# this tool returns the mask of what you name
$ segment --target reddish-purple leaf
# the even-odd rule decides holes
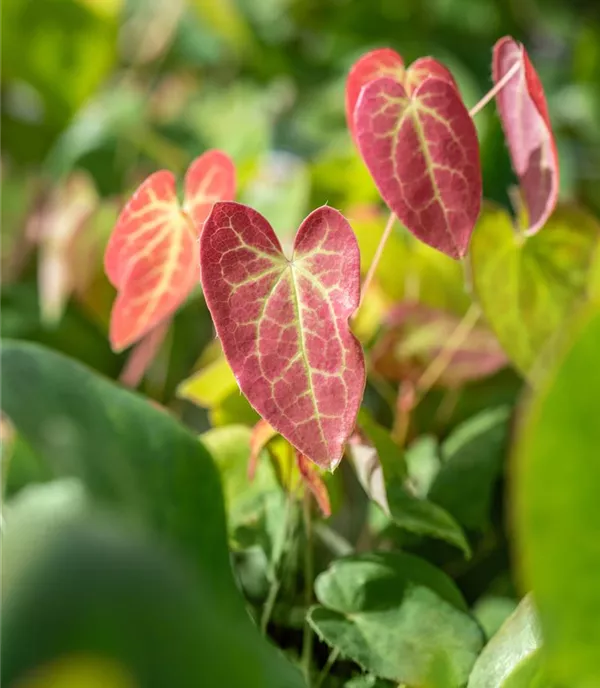
[[[353,231],[344,217],[334,209],[324,206],[312,212],[302,223],[295,238],[292,258],[285,258],[275,233],[265,218],[253,209],[234,202],[216,203],[200,237],[200,257],[204,294],[226,357],[242,391],[256,411],[300,452],[319,465],[332,470],[342,458],[345,443],[353,428],[365,386],[365,366],[361,346],[349,330],[348,321],[359,304],[359,251]]]
[[[379,78],[363,88],[355,109],[355,120],[361,154],[386,204],[409,230],[420,240],[454,258],[462,258],[467,251],[471,234],[480,211],[482,190],[478,140],[474,125],[455,86],[438,77],[427,77],[409,96],[404,86],[390,78]]]
[[[497,106],[508,145],[513,167],[519,179],[521,190],[528,214],[528,235],[535,234],[545,223],[554,210],[558,198],[559,180],[558,157],[542,84],[523,46],[507,35],[495,44],[493,54],[493,79],[497,84],[517,64],[522,65],[496,96]]]
[[[452,313],[436,309],[417,303],[405,303],[394,308],[387,318],[387,329],[373,350],[373,364],[376,371],[390,380],[416,383],[431,363],[441,352],[445,344],[460,323],[460,318]],[[458,387],[468,382],[486,377],[493,374],[508,364],[508,360],[492,331],[481,325],[474,327],[467,338],[453,354],[438,381],[439,386]]]
[[[302,481],[306,488],[310,490],[323,515],[327,517],[331,516],[331,509],[329,496],[326,484],[319,474],[316,466],[307,459],[303,454],[296,452],[297,463]]]

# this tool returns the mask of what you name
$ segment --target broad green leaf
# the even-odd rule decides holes
[[[481,629],[469,614],[459,591],[445,574],[425,561],[411,555],[399,553],[375,553],[336,560],[328,570],[318,576],[315,586],[317,598],[322,606],[314,606],[309,613],[309,620],[319,637],[370,672],[378,676],[410,685],[424,685],[441,664],[448,679],[446,685],[457,686],[464,684],[483,642]]]
[[[473,614],[482,627],[487,638],[490,639],[500,628],[507,619],[515,610],[517,606],[517,602],[513,598],[490,594],[479,599],[472,609]]]
[[[488,205],[478,221],[471,243],[471,262],[473,282],[476,294],[487,320],[509,357],[522,373],[529,374],[542,352],[564,328],[565,322],[579,304],[583,302],[588,288],[591,257],[600,237],[600,226],[596,220],[581,209],[564,205],[559,207],[538,234],[525,239],[517,236],[507,213],[501,208]]]
[[[586,688],[600,684],[600,628],[597,611],[600,607],[600,588],[598,584],[600,513],[598,506],[600,427],[598,412],[600,408],[600,366],[597,361],[600,336],[600,312],[596,303],[581,313],[572,332],[573,338],[531,401],[513,455],[511,494],[516,532],[516,558],[522,579],[534,592],[548,656],[551,677],[571,688]]]
[[[88,679],[101,668],[72,665],[78,660],[113,662],[131,681],[130,686],[224,686],[283,687],[303,685],[298,676],[285,671],[285,663],[274,662],[267,667],[257,644],[262,642],[249,624],[239,624],[223,612],[205,577],[195,577],[171,549],[142,531],[81,503],[81,492],[70,485],[52,483],[31,488],[26,500],[20,497],[7,516],[3,550],[11,565],[18,564],[18,575],[5,594],[3,609],[2,680],[6,685],[17,685],[17,681],[37,671],[42,685],[53,685],[60,669],[75,682],[70,685],[93,686]],[[31,556],[16,558],[18,550],[27,550]],[[104,671],[104,686],[111,686]]]
[[[250,443],[252,431],[249,427],[241,425],[229,425],[224,427],[214,428],[202,434],[200,439],[210,452],[220,472],[224,493],[225,503],[230,529],[235,529],[250,518],[261,509],[262,502],[267,494],[279,488],[274,472],[265,451],[262,451],[256,467],[254,478],[250,481],[248,475],[248,464],[250,453]]]
[[[485,410],[459,426],[442,445],[442,465],[428,493],[428,498],[445,509],[464,527],[474,530],[483,530],[489,525],[492,494],[493,488],[500,473],[505,452],[510,409],[506,407]]]
[[[199,441],[165,412],[155,408],[142,398],[98,376],[80,364],[38,345],[15,341],[4,341],[2,349],[2,409],[55,476],[78,476],[95,499],[111,505],[121,513],[145,524],[168,540],[179,551],[204,582],[222,617],[248,635],[246,641],[253,646],[266,667],[278,661],[271,649],[262,643],[245,612],[243,601],[235,586],[230,565],[222,496],[217,472],[208,453]],[[280,662],[281,669],[294,686],[294,674]]]
[[[416,496],[409,486],[405,458],[401,449],[391,438],[389,431],[376,423],[365,411],[361,410],[359,417],[359,426],[374,447],[370,457],[364,455],[358,462],[359,476],[363,475],[362,483],[367,492],[390,517],[396,525],[413,533],[442,539],[463,550],[468,558],[471,553],[470,547],[460,526],[448,512],[434,503]],[[380,488],[373,494],[373,489],[378,482]],[[369,462],[370,466],[365,472],[364,462]],[[367,484],[364,478],[368,475],[371,481]],[[359,457],[355,456],[355,465]]]
[[[478,658],[469,677],[468,688],[500,688],[506,685],[507,680],[523,660],[527,658],[541,646],[541,633],[532,599],[528,596],[522,600],[517,608],[505,622],[485,647]]]

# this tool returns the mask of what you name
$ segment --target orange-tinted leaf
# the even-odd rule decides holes
[[[441,352],[445,344],[460,322],[460,318],[452,313],[428,307],[418,303],[405,303],[394,308],[387,317],[387,329],[373,350],[373,364],[376,371],[390,380],[416,383],[431,363]],[[508,360],[494,334],[484,326],[478,325],[473,328],[466,339],[451,357],[447,366],[437,382],[440,386],[455,387],[491,375],[508,364]]]
[[[348,321],[358,306],[360,273],[358,245],[350,225],[337,210],[324,206],[312,212],[302,223],[296,235],[291,259],[286,258],[275,233],[265,218],[253,209],[238,203],[216,203],[200,237],[200,256],[204,294],[226,357],[242,391],[256,411],[299,451],[321,466],[333,470],[342,458],[345,442],[353,428],[364,390],[365,378],[364,356],[360,345],[349,329]]]
[[[355,123],[360,152],[383,199],[391,210],[418,239],[454,258],[461,258],[466,254],[472,232],[480,210],[482,189],[479,148],[475,127],[455,85],[437,76],[427,76],[411,94],[401,83],[389,78],[382,78],[372,81],[363,88],[355,109]]]
[[[255,474],[258,460],[260,453],[268,443],[272,439],[279,433],[266,421],[262,419],[257,422],[252,431],[250,439],[250,453],[248,465],[248,480],[253,481]]]
[[[160,171],[147,178],[134,194],[120,215],[107,247],[105,255],[105,272],[118,291],[111,316],[110,339],[114,350],[122,350],[146,334],[181,305],[199,281],[200,271],[196,243],[204,222],[215,200],[232,197],[235,190],[235,172],[232,161],[221,151],[209,151],[193,162],[186,176],[185,211],[180,208],[176,193],[175,180],[170,171]]]
[[[307,488],[311,491],[321,511],[325,517],[331,516],[331,508],[328,490],[315,465],[302,454],[296,451],[297,463],[302,481]]]
[[[525,234],[535,234],[545,223],[552,213],[558,200],[559,180],[558,157],[542,84],[523,46],[507,35],[495,44],[493,54],[493,78],[497,84],[518,62],[521,66],[496,96],[497,106],[508,145],[513,167],[518,177],[528,216],[528,227]]]
[[[199,235],[215,201],[228,200],[235,198],[236,182],[236,176],[235,167],[230,157],[220,150],[211,150],[198,157],[188,168],[185,179],[185,193],[184,210],[191,218]]]
[[[155,222],[158,229],[151,246],[131,262],[129,271],[121,277],[122,283],[113,307],[110,324],[110,339],[113,350],[121,351],[152,330],[155,326],[174,312],[199,281],[199,264],[197,256],[197,240],[189,219],[175,206],[170,209],[165,205],[163,218],[157,214]]]

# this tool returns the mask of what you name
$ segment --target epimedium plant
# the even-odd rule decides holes
[[[60,357],[30,366],[36,351],[9,347],[9,392],[25,378],[31,388],[46,374],[50,391],[71,414],[102,419],[89,458],[93,492],[123,503],[131,475],[143,488],[133,501],[159,532],[166,532],[213,589],[215,599],[178,598],[177,612],[195,635],[212,638],[198,668],[193,646],[183,653],[179,677],[201,681],[203,669],[216,686],[243,682],[246,665],[251,686],[300,686],[296,674],[262,642],[234,593],[223,539],[245,544],[233,553],[239,587],[262,607],[257,623],[264,635],[277,614],[276,597],[287,584],[285,557],[302,559],[301,658],[305,681],[311,686],[390,687],[569,686],[569,636],[576,624],[563,600],[569,595],[563,577],[543,575],[581,524],[575,518],[562,520],[558,543],[540,523],[549,519],[552,507],[539,483],[548,446],[539,427],[562,443],[569,432],[555,410],[561,389],[576,397],[574,378],[581,379],[598,331],[598,315],[583,315],[577,306],[598,299],[599,225],[581,209],[558,204],[558,156],[542,85],[523,46],[506,36],[493,46],[491,91],[469,111],[451,71],[430,56],[407,65],[393,49],[378,49],[361,56],[347,74],[345,104],[348,131],[389,213],[369,266],[362,265],[355,219],[323,204],[302,221],[287,256],[275,230],[260,212],[236,200],[236,169],[229,155],[212,149],[192,162],[183,181],[183,204],[179,203],[174,175],[165,169],[147,177],[121,211],[105,251],[105,273],[117,292],[111,313],[109,339],[114,352],[134,346],[122,382],[136,386],[168,330],[175,313],[200,284],[218,340],[209,365],[180,386],[180,397],[208,399],[220,395],[249,402],[244,421],[226,430],[218,422],[197,441],[165,413],[78,368],[72,374],[92,396],[84,404],[59,389],[70,368]],[[518,553],[526,553],[525,589],[532,583],[536,605],[528,594],[515,609],[497,614],[472,611],[452,578],[483,540],[506,450],[511,410],[502,405],[477,414],[441,441],[427,435],[408,446],[409,428],[429,391],[441,381],[450,391],[503,369],[510,361],[532,388],[546,390],[532,408],[533,435],[517,443],[514,494],[519,525]],[[461,266],[468,305],[463,318],[409,299],[377,311],[377,274],[398,237],[408,246],[425,247]],[[334,514],[344,456],[381,518],[359,532],[355,548],[325,525],[318,533],[335,555],[315,579],[314,550],[316,525],[311,519],[311,494],[325,519]],[[479,145],[473,117],[494,98],[518,185],[513,216],[483,200]],[[33,445],[42,444],[49,411],[35,403],[44,423],[32,423],[28,407],[8,395],[8,413]],[[392,396],[394,419],[385,428],[365,402],[370,380]],[[229,523],[225,537],[217,479],[208,451],[235,465],[234,476],[223,488]],[[148,429],[135,462],[119,444],[124,425]],[[573,686],[592,686],[600,671],[584,647]],[[295,499],[302,495],[305,553],[293,553]],[[547,474],[555,493],[571,477],[553,461]],[[409,550],[422,537],[436,542],[431,561]],[[233,628],[231,666],[214,659]],[[124,467],[105,472],[103,439]],[[213,610],[219,625],[198,624],[196,604]],[[53,440],[58,465],[76,461],[60,442]],[[166,591],[168,582],[145,549],[149,568]],[[565,359],[564,348],[572,330],[582,338]],[[315,662],[315,634],[331,653]],[[289,494],[285,503],[266,489],[276,482]],[[267,534],[258,544],[249,530],[259,521]],[[127,569],[126,549],[108,541],[106,552],[114,545]],[[580,487],[580,496],[592,512],[592,494]],[[332,677],[336,662],[353,668]],[[587,599],[582,591],[574,606],[583,610]],[[158,618],[166,612],[158,604],[148,611]],[[180,501],[189,520],[174,516]],[[597,431],[589,411],[581,420]],[[370,309],[378,322],[364,325]],[[120,408],[125,420],[117,421],[112,409]],[[379,537],[373,547],[371,531],[379,529]],[[540,531],[540,546],[528,548]]]

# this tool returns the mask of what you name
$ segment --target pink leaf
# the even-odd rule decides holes
[[[196,159],[189,167],[185,179],[185,196],[184,209],[192,219],[199,235],[214,203],[223,200],[229,200],[235,198],[236,180],[236,174],[234,165],[230,157],[220,150],[211,150]]]
[[[120,375],[119,379],[122,384],[132,388],[136,388],[143,378],[146,371],[156,356],[168,333],[171,323],[171,319],[165,319],[150,331],[136,346],[132,351],[124,368]]]
[[[482,190],[478,142],[475,127],[455,86],[438,77],[426,77],[409,96],[403,84],[388,78],[379,78],[363,88],[355,109],[355,120],[361,154],[386,204],[409,230],[423,242],[454,258],[461,258],[467,253],[471,233],[480,211]]]
[[[545,223],[554,210],[558,198],[559,180],[558,157],[542,84],[523,46],[508,36],[501,39],[495,44],[493,54],[493,79],[497,84],[518,63],[521,67],[496,96],[497,106],[508,145],[513,167],[518,177],[529,219],[528,235],[535,234]]]
[[[318,470],[303,454],[296,452],[297,463],[302,481],[307,488],[311,491],[321,511],[325,517],[331,516],[331,509],[328,491],[325,483],[318,473]]]
[[[386,318],[388,328],[373,349],[373,366],[376,371],[390,380],[417,383],[425,371],[441,352],[445,344],[460,322],[460,318],[452,313],[417,303],[404,303],[395,307]],[[496,338],[490,330],[482,325],[477,325],[467,338],[453,354],[438,381],[439,386],[458,387],[468,382],[490,376],[508,364],[508,360]]]
[[[262,419],[257,422],[252,431],[250,439],[250,453],[248,465],[248,478],[251,482],[254,478],[260,453],[266,446],[278,433],[269,423]]]
[[[287,259],[273,230],[265,218],[250,207],[232,202],[216,203],[200,237],[200,257],[204,294],[226,357],[242,391],[256,411],[299,451],[321,466],[333,470],[342,458],[345,443],[353,428],[365,386],[365,366],[361,346],[349,330],[348,321],[359,304],[359,253],[356,239],[348,222],[337,210],[324,206],[312,212],[302,223],[295,238],[292,259]]]

